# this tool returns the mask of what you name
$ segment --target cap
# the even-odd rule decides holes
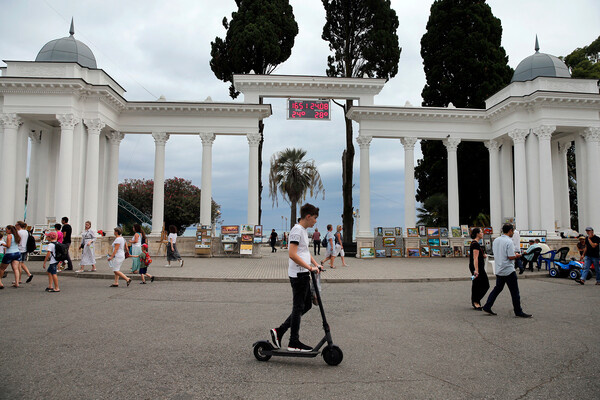
[[[588,227],[585,228],[585,231],[594,231],[594,229],[593,228],[588,226]]]
[[[148,249],[148,245],[146,244],[142,244],[142,248]]]

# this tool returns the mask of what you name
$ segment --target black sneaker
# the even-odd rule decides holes
[[[482,307],[482,310],[487,313],[491,315],[496,316],[497,314],[490,309],[486,309],[485,307]]]
[[[275,329],[271,329],[270,334],[271,334],[271,338],[275,347],[279,349],[281,348],[280,341],[281,343],[281,336],[278,334],[276,329],[274,328]]]
[[[288,346],[288,351],[297,351],[308,352],[312,351],[312,347],[308,346],[304,344],[299,341],[294,341],[296,342],[290,342]]]
[[[521,314],[516,314],[516,317],[526,318],[530,318],[533,316],[530,314],[528,314],[524,312],[519,313]]]

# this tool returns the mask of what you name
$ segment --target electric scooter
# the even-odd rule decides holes
[[[307,352],[302,351],[289,351],[285,349],[278,349],[269,341],[258,341],[253,344],[254,354],[257,360],[267,362],[272,356],[283,357],[292,357],[313,358],[317,356],[320,352],[321,347],[326,344],[321,353],[324,360],[328,365],[335,366],[341,363],[343,356],[342,350],[337,346],[333,344],[329,326],[327,322],[317,282],[316,274],[311,270],[311,277],[314,287],[323,323],[323,328],[325,332],[325,336],[321,340],[312,350]]]

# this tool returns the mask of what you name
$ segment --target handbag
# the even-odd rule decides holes
[[[125,260],[126,259],[130,257],[131,257],[129,250],[129,248],[126,244],[124,247]]]

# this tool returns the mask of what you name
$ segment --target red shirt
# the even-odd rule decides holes
[[[320,241],[320,232],[314,232],[312,236],[313,241]]]
[[[63,239],[64,237],[62,232],[60,231],[55,232],[57,233],[57,242],[62,243],[63,243]]]

